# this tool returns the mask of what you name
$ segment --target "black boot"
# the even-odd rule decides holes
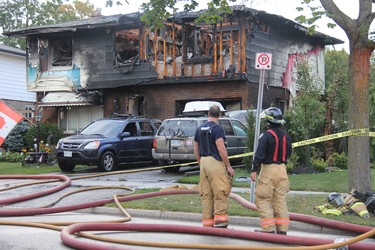
[[[275,231],[266,231],[258,230],[254,230],[254,232],[268,233],[275,234]]]
[[[285,235],[287,235],[287,232],[285,231],[276,231],[276,234]]]

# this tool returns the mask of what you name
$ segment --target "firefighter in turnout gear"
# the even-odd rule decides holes
[[[260,135],[257,148],[252,162],[251,177],[252,181],[256,181],[255,196],[255,202],[260,216],[261,230],[255,230],[261,232],[282,234],[286,235],[289,227],[289,214],[287,206],[286,197],[289,190],[289,182],[286,167],[287,159],[292,153],[292,145],[290,136],[281,128],[285,123],[282,116],[282,112],[277,107],[271,107],[261,113],[261,118],[265,118],[267,122],[267,130]],[[256,173],[260,170],[258,178]]]
[[[201,197],[202,205],[202,218],[203,226],[213,227],[219,227],[226,228],[228,225],[228,200],[231,190],[234,171],[229,161],[227,151],[225,145],[225,136],[223,128],[218,123],[220,112],[219,106],[214,105],[210,107],[208,115],[208,121],[201,125],[196,131],[194,139],[194,154],[200,166],[200,170],[199,193]]]

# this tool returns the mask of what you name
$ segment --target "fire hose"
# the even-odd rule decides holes
[[[123,247],[98,245],[94,242],[82,241],[70,235],[75,234],[80,236],[97,240],[124,244],[160,246],[165,247],[179,247],[199,249],[207,248],[214,249],[325,249],[349,245],[350,249],[375,249],[375,244],[363,243],[358,243],[363,239],[374,236],[375,232],[374,228],[300,214],[290,213],[290,219],[303,222],[360,233],[361,235],[340,243],[335,243],[331,240],[325,239],[315,239],[304,237],[278,235],[274,235],[230,229],[209,228],[205,227],[173,225],[159,225],[118,223],[129,221],[131,217],[121,206],[119,202],[123,202],[157,196],[184,194],[197,194],[198,191],[189,189],[171,190],[124,196],[105,199],[73,205],[57,207],[51,207],[65,197],[74,193],[97,189],[98,187],[91,188],[73,192],[66,194],[62,197],[46,206],[37,208],[13,208],[9,209],[5,208],[0,209],[0,216],[23,216],[43,214],[57,213],[95,207],[115,202],[122,211],[126,218],[121,220],[106,222],[102,222],[79,223],[75,222],[55,223],[44,223],[9,221],[0,221],[0,225],[18,225],[40,227],[61,231],[60,237],[64,244],[81,249],[127,249]],[[97,236],[80,231],[99,231],[101,230],[108,230],[158,232],[185,233],[227,237],[241,239],[263,241],[284,244],[303,245],[303,247],[259,247],[220,245],[190,244],[180,244],[151,242],[140,242],[125,240],[119,241],[116,239]],[[62,175],[10,175],[6,176],[0,176],[0,179],[51,179],[64,181],[63,184],[57,186],[57,187],[27,195],[10,199],[0,200],[0,204],[9,204],[35,198],[61,190],[63,186],[66,187],[70,185],[70,178]],[[256,206],[238,195],[231,193],[230,197],[246,208],[253,210],[257,210]],[[126,189],[130,191],[135,191],[129,188],[117,187],[101,187],[108,188]],[[65,226],[70,225],[64,229],[56,225]],[[45,183],[48,181],[43,181],[40,183]],[[34,185],[39,184],[34,181]],[[92,178],[91,174],[88,178]]]

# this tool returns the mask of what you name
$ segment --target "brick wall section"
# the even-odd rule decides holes
[[[228,81],[226,82],[213,82],[173,84],[142,86],[127,88],[121,88],[113,90],[106,90],[104,94],[104,115],[106,116],[115,112],[113,101],[115,98],[119,98],[119,113],[126,113],[126,98],[135,95],[144,95],[146,115],[147,116],[159,119],[163,119],[176,116],[177,106],[178,102],[183,102],[195,100],[212,100],[226,102],[240,102],[241,109],[246,109],[251,107],[256,108],[258,91],[258,84],[249,83],[246,81]],[[263,108],[269,107],[271,103],[275,103],[276,98],[283,99],[288,99],[289,92],[281,88],[269,87],[271,88],[264,87]]]

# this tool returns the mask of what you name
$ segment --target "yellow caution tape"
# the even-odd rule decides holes
[[[361,129],[356,129],[338,133],[328,135],[314,138],[305,140],[303,141],[292,143],[292,148],[308,145],[326,141],[345,137],[352,136],[364,136],[375,137],[375,132],[370,132],[369,128],[365,128]],[[235,155],[234,155],[227,157],[230,159],[241,158],[250,156],[254,155],[254,152],[250,152],[241,154]],[[197,164],[196,160],[195,162],[188,162],[188,163],[169,165],[165,167],[184,166],[188,166],[193,164]]]
[[[365,128],[363,129],[357,129],[328,135],[315,138],[309,139],[303,141],[292,143],[293,148],[312,144],[325,141],[341,138],[351,136],[364,136],[375,137],[375,132],[370,132],[369,128]],[[229,159],[244,157],[250,156],[254,154],[254,152],[248,152],[250,153],[245,153],[237,155],[230,156]]]
[[[375,136],[375,132],[370,132],[368,128],[364,129],[361,129],[351,130],[343,132],[337,133],[319,137],[306,140],[298,142],[292,144],[293,147],[297,147],[307,145],[316,143],[330,140],[335,139],[341,138],[349,136],[369,136],[373,137]]]

